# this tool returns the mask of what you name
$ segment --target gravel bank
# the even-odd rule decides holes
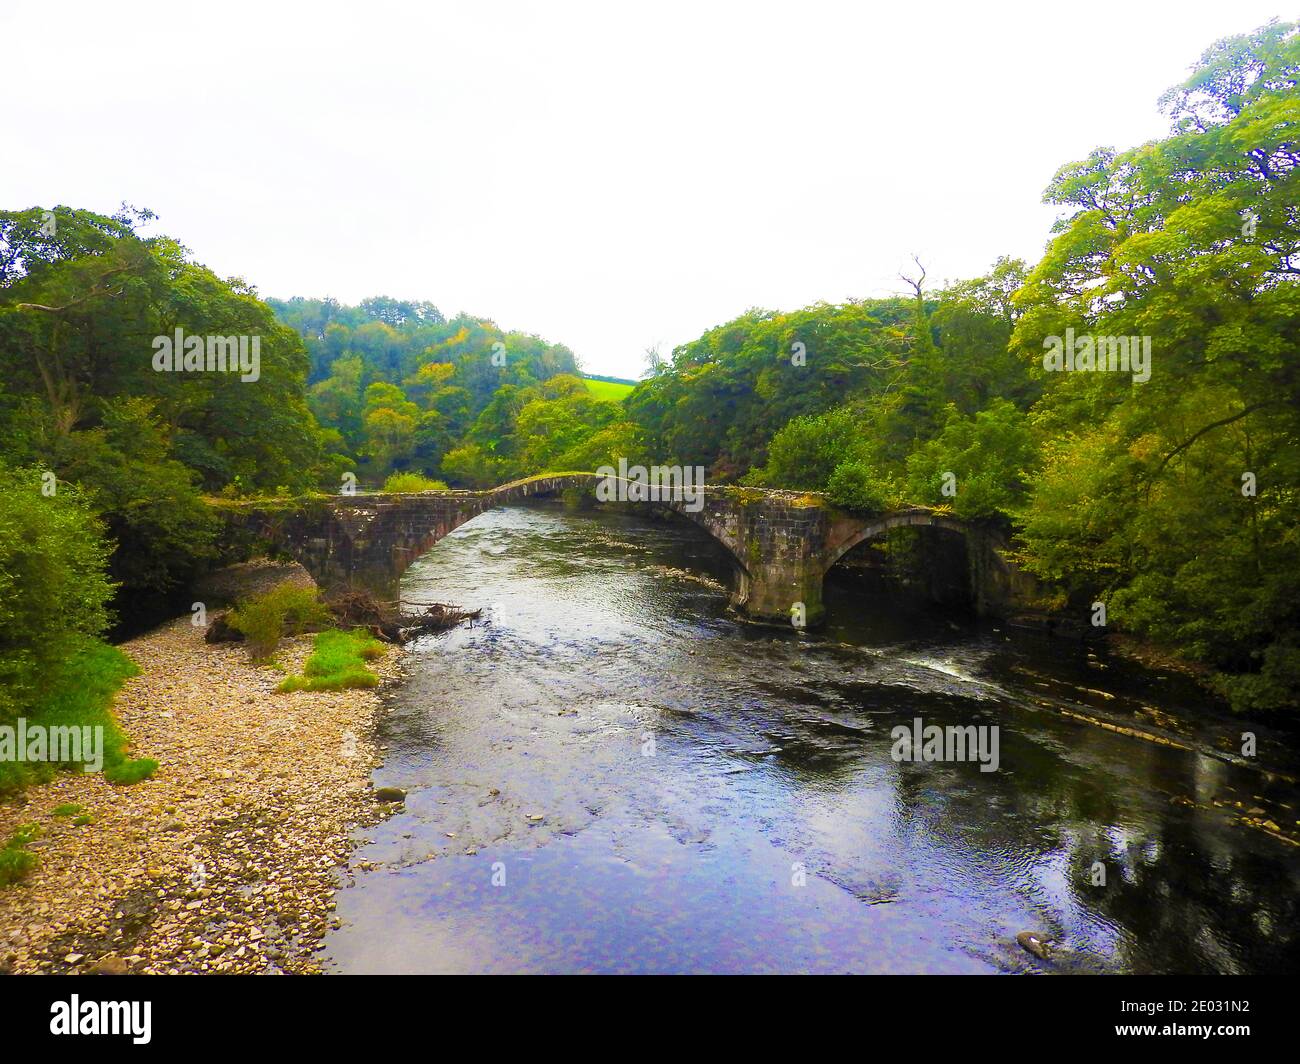
[[[323,936],[334,918],[332,896],[347,865],[353,829],[375,823],[390,809],[374,802],[368,779],[379,758],[371,737],[382,690],[274,693],[282,672],[251,666],[240,644],[205,645],[202,630],[182,617],[121,646],[142,669],[119,693],[114,708],[138,755],[153,757],[161,763],[155,777],[128,788],[112,787],[98,775],[62,773],[53,783],[27,790],[22,805],[0,804],[0,832],[6,838],[20,822],[39,822],[43,834],[31,847],[41,864],[26,880],[0,892],[0,970],[23,972],[128,971],[134,973],[316,973]],[[300,567],[260,563],[228,570],[218,580],[231,595],[286,580],[308,580]],[[288,671],[299,672],[310,650],[310,636],[284,642],[276,658]],[[395,647],[373,665],[385,685],[396,679],[402,655]],[[50,812],[63,803],[75,803],[94,816],[94,822],[80,827]]]

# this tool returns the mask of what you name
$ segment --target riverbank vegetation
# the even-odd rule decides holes
[[[384,652],[384,644],[366,634],[330,629],[317,634],[314,639],[314,649],[304,666],[303,675],[286,677],[276,689],[280,691],[308,690],[313,691],[376,687],[379,678],[366,667],[366,662],[380,657]]]
[[[229,627],[243,636],[251,659],[257,663],[269,662],[281,638],[319,630],[331,622],[331,613],[321,600],[317,588],[284,583],[264,593],[246,598],[227,614],[225,620]]]
[[[11,885],[28,875],[39,864],[39,857],[26,848],[39,834],[39,825],[33,822],[21,825],[13,831],[0,849],[0,889]]]
[[[467,313],[448,318],[432,303],[377,297],[349,307],[327,299],[264,300],[241,279],[221,280],[171,237],[148,234],[154,216],[128,207],[112,217],[66,207],[0,212],[0,456],[8,469],[0,546],[27,574],[0,597],[3,665],[22,700],[40,657],[63,654],[34,636],[37,616],[92,638],[102,633],[111,609],[173,596],[226,549],[205,497],[337,492],[342,483],[486,487],[537,472],[634,462],[705,467],[711,481],[828,492],[839,505],[870,512],[907,504],[944,505],[963,518],[999,522],[1015,534],[1020,564],[1051,587],[1061,609],[1084,612],[1100,599],[1114,628],[1169,645],[1212,670],[1233,707],[1254,713],[1292,709],[1300,702],[1300,374],[1294,354],[1300,339],[1298,176],[1300,44],[1294,25],[1278,23],[1210,47],[1188,80],[1162,97],[1169,136],[1128,150],[1102,148],[1057,170],[1044,195],[1060,212],[1044,256],[1034,264],[1001,257],[985,276],[934,288],[918,261],[899,295],[780,312],[754,309],[680,346],[624,397],[584,379],[570,349]],[[181,329],[187,334],[260,337],[257,380],[229,372],[158,372],[152,343]],[[1089,357],[1121,338],[1150,353],[1149,365],[1100,373],[1044,360],[1065,338],[1087,338]],[[59,530],[33,555],[34,522]],[[77,570],[102,564],[105,575],[86,590]],[[61,526],[73,504],[85,521]]]
[[[0,726],[13,729],[21,719],[27,728],[98,728],[102,737],[102,774],[113,783],[128,784],[150,775],[157,767],[153,760],[128,757],[128,744],[109,709],[119,686],[138,670],[126,656],[101,639],[109,623],[108,606],[114,587],[107,574],[109,548],[100,522],[84,495],[73,486],[42,478],[33,468],[0,472]],[[28,760],[16,755],[0,759],[0,796],[12,794],[62,768],[79,770],[81,763],[65,763],[47,749],[44,760]]]

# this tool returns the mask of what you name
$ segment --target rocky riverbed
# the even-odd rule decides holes
[[[249,973],[316,973],[323,936],[334,921],[332,894],[347,873],[354,829],[376,823],[391,807],[377,803],[368,779],[379,758],[372,734],[382,688],[396,677],[402,655],[395,649],[373,665],[383,681],[379,690],[275,693],[284,672],[251,665],[242,645],[204,643],[204,631],[184,616],[120,646],[142,669],[118,694],[114,709],[138,755],[160,762],[154,777],[130,787],[112,787],[101,776],[67,773],[0,807],[0,836],[7,837],[19,823],[38,822],[42,835],[29,847],[41,860],[33,874],[0,893],[0,969],[12,972]],[[229,597],[285,580],[308,580],[300,567],[262,563],[226,570],[213,585]],[[310,636],[283,642],[276,659],[285,670],[299,673],[310,650]],[[51,811],[67,803],[82,806],[94,821],[79,826]]]

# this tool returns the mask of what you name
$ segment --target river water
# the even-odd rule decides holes
[[[489,512],[441,541],[406,574],[404,597],[485,607],[481,621],[412,643],[408,681],[390,690],[379,740],[387,748],[374,782],[407,789],[406,809],[375,829],[356,856],[374,867],[354,874],[337,896],[341,927],[327,938],[326,967],[343,972],[1271,972],[1300,970],[1300,848],[1277,836],[1296,834],[1300,792],[1276,738],[1260,731],[1262,770],[1234,755],[1243,724],[1204,709],[1205,698],[1177,677],[1148,673],[1073,643],[1017,634],[996,625],[914,610],[851,575],[827,578],[828,625],[813,632],[753,625],[727,612],[728,562],[721,548],[694,526],[637,515],[574,513],[546,505]],[[999,728],[998,771],[985,772],[978,761],[896,761],[892,728],[924,724]],[[1015,940],[1026,929],[1058,943],[1051,961],[1031,957]],[[1112,730],[1106,723],[1175,741],[1170,746]]]

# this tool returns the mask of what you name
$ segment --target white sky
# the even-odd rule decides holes
[[[464,310],[571,346],[588,372],[638,377],[647,345],[670,349],[754,305],[778,309],[896,291],[915,251],[936,280],[979,275],[1003,252],[1036,259],[1054,214],[1039,199],[1056,168],[1105,143],[1125,147],[1166,132],[1155,102],[1214,40],[1287,15],[1276,0],[1094,0],[1086,5],[1038,2],[740,3],[409,2],[215,3],[0,0],[0,43],[8,101],[0,131],[0,207],[67,205],[112,213],[122,200],[154,209],[164,230],[222,276],[243,276],[267,296],[332,296],[349,303],[374,294],[433,301],[448,315]]]

